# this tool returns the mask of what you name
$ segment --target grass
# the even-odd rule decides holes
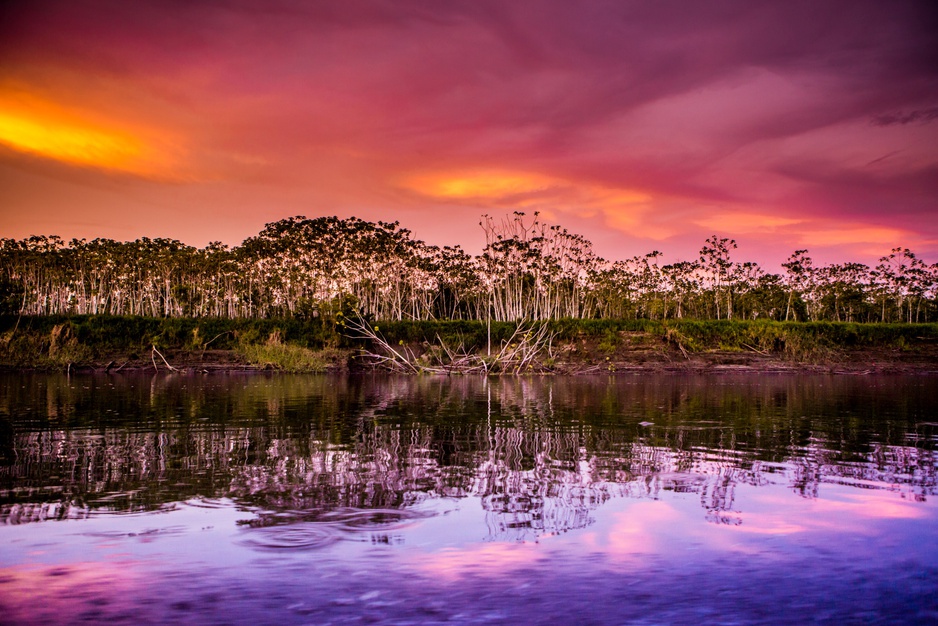
[[[664,323],[666,340],[679,344],[689,351],[702,352],[712,350],[739,351],[755,351],[782,356],[794,361],[813,361],[827,359],[842,353],[860,349],[910,350],[938,341],[938,324],[870,324],[823,322],[786,322],[719,320],[677,320]]]
[[[70,364],[88,362],[93,359],[94,353],[90,346],[81,343],[75,335],[71,326],[65,323],[55,325],[44,335],[26,332],[18,332],[14,329],[4,329],[0,334],[0,364],[16,367],[32,367],[46,369],[66,369]]]
[[[71,365],[87,365],[115,360],[149,360],[152,346],[161,351],[186,351],[196,353],[209,349],[231,351],[241,355],[248,363],[293,371],[321,371],[342,360],[344,339],[327,324],[316,321],[201,318],[151,318],[132,316],[40,316],[20,318],[5,316],[0,318],[0,365],[17,368],[64,369]]]
[[[327,371],[334,368],[343,360],[348,361],[348,352],[332,347],[326,347],[314,349],[294,344],[285,344],[279,329],[272,332],[264,343],[251,343],[243,340],[236,351],[244,357],[247,362],[253,365],[292,372],[302,372],[306,373]]]
[[[71,316],[24,317],[0,316],[0,366],[63,369],[69,365],[90,364],[116,356],[148,359],[151,349],[197,352],[209,349],[233,351],[252,364],[291,371],[321,371],[341,361],[351,348],[366,347],[364,342],[347,338],[334,323],[318,320],[277,319],[151,318],[128,316]],[[884,349],[909,354],[938,342],[938,324],[879,324],[718,320],[593,320],[565,319],[549,322],[556,346],[589,339],[603,359],[625,346],[669,346],[689,352],[725,351],[758,352],[798,362],[817,362],[865,349]],[[489,335],[485,321],[442,320],[381,322],[374,324],[390,344],[423,345],[426,350],[439,343],[438,338],[453,350],[461,346],[468,352],[485,353]],[[491,339],[494,351],[511,337],[516,327],[514,323],[492,322]]]
[[[330,370],[340,363],[345,353],[341,350],[333,348],[317,350],[289,344],[247,344],[237,350],[245,359],[250,364],[262,367],[292,372],[322,372]]]

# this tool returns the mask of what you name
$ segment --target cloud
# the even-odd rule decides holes
[[[795,219],[769,215],[741,213],[728,214],[724,213],[707,216],[699,219],[695,219],[694,223],[707,229],[712,230],[726,229],[727,225],[731,225],[734,234],[747,234],[757,232],[774,232],[780,227],[786,226],[799,225],[803,223],[802,219]]]
[[[871,125],[879,126],[904,125],[914,123],[926,124],[938,119],[938,107],[926,109],[914,110],[907,113],[902,111],[878,115],[873,117],[871,121]]]
[[[61,621],[63,615],[72,614],[89,600],[96,597],[105,597],[110,600],[106,603],[113,610],[133,611],[136,607],[134,601],[145,588],[145,577],[139,572],[139,562],[124,560],[116,562],[68,561],[59,556],[53,565],[15,565],[0,568],[0,574],[4,587],[3,607],[5,620],[24,623]]]
[[[139,176],[151,179],[169,179],[179,176],[179,162],[183,151],[180,145],[169,139],[161,131],[100,120],[28,93],[0,86],[0,145],[21,153],[70,165]]]
[[[653,224],[642,219],[652,207],[652,198],[646,194],[635,190],[602,186],[583,181],[565,179],[527,172],[500,170],[471,170],[420,174],[406,178],[402,183],[403,188],[419,195],[436,200],[467,204],[487,213],[495,211],[539,211],[550,221],[560,221],[569,214],[600,216],[609,227],[656,240],[668,238],[674,231],[660,225]]]
[[[480,211],[538,209],[606,246],[600,253],[616,258],[705,236],[716,221],[752,229],[755,235],[787,237],[790,250],[800,245],[795,222],[818,216],[849,221],[852,228],[920,229],[925,240],[938,240],[935,186],[927,181],[938,165],[932,122],[938,113],[938,46],[934,46],[935,12],[919,1],[751,2],[513,2],[466,0],[441,3],[378,0],[178,2],[95,0],[43,1],[9,7],[0,20],[0,85],[16,84],[70,116],[26,120],[52,129],[58,139],[16,143],[7,132],[5,161],[37,174],[36,156],[87,170],[132,173],[150,182],[156,169],[170,181],[186,180],[194,189],[125,188],[124,226],[148,216],[143,199],[163,205],[185,241],[207,238],[196,230],[196,214],[219,213],[234,199],[244,237],[266,221],[295,213],[348,214],[387,220],[414,214],[429,231],[472,231]],[[14,209],[34,216],[40,233],[68,206],[94,215],[93,197],[69,193],[31,210],[26,196]],[[466,217],[466,229],[452,226],[453,215]]]

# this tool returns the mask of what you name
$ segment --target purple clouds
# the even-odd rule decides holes
[[[198,3],[36,2],[8,9],[0,51],[0,98],[21,102],[25,96],[68,110],[76,122],[119,128],[135,137],[172,137],[162,149],[175,172],[137,177],[144,165],[117,176],[103,167],[67,172],[37,149],[27,156],[0,126],[0,182],[18,190],[15,204],[4,209],[8,237],[40,232],[108,236],[116,221],[123,232],[170,235],[196,243],[227,236],[233,241],[256,232],[264,222],[294,214],[353,214],[372,219],[399,219],[426,239],[475,247],[482,237],[472,229],[481,212],[536,209],[592,239],[606,257],[627,256],[656,248],[685,259],[715,228],[758,251],[760,262],[775,263],[796,248],[809,247],[819,258],[867,260],[901,243],[932,259],[938,256],[936,169],[938,158],[938,54],[936,13],[928,2],[475,2],[232,2]],[[154,219],[153,206],[173,217],[173,228]],[[50,182],[31,202],[30,184]],[[68,220],[66,205],[81,210],[82,220]],[[82,232],[79,223],[98,224],[100,233]],[[102,175],[113,192],[101,201]]]

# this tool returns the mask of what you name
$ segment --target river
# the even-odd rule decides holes
[[[13,624],[97,622],[223,624],[467,623],[563,624],[933,623],[938,620],[938,463],[938,376],[662,374],[590,377],[397,377],[381,375],[153,374],[72,375],[7,373],[0,375],[0,622]]]

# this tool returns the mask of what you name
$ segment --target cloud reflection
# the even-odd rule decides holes
[[[52,566],[23,565],[0,568],[0,605],[3,609],[3,621],[10,623],[73,623],[85,620],[95,620],[132,610],[132,605],[146,585],[136,570],[132,561],[115,562],[73,561],[58,563]]]

